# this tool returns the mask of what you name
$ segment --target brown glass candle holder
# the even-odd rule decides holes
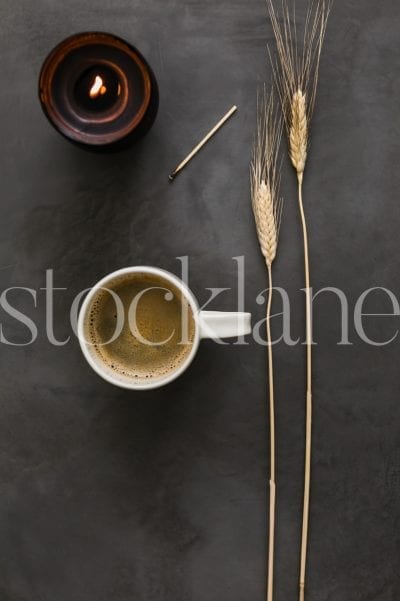
[[[144,135],[151,127],[157,114],[159,97],[156,79],[148,63],[136,48],[120,38],[111,34],[100,32],[86,32],[73,35],[56,46],[47,57],[42,67],[39,80],[39,95],[43,110],[50,122],[64,137],[85,148],[97,150],[114,150],[128,145]]]

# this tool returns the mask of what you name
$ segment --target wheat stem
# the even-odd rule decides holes
[[[273,597],[274,557],[275,519],[276,493],[275,470],[275,456],[276,452],[275,445],[275,413],[274,390],[273,359],[271,331],[271,310],[273,289],[272,282],[272,268],[271,264],[267,264],[269,289],[267,307],[266,325],[267,333],[268,355],[268,368],[270,429],[270,467],[269,490],[270,494],[269,499],[269,527],[268,550],[268,569],[267,592],[267,601],[272,601]]]
[[[300,601],[304,601],[305,589],[305,579],[307,552],[310,496],[311,470],[312,421],[312,332],[311,309],[312,301],[310,283],[310,276],[307,226],[304,211],[302,194],[303,180],[303,174],[298,172],[298,200],[303,233],[304,255],[305,282],[306,304],[306,360],[307,364],[306,391],[306,439],[305,452],[304,485],[303,514],[300,562],[299,597]]]

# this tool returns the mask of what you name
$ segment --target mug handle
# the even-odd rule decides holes
[[[231,312],[209,311],[199,311],[199,319],[200,337],[215,339],[244,336],[251,333],[251,314],[243,312]]]

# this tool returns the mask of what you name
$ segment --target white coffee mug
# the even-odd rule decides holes
[[[146,266],[136,266],[121,269],[111,273],[100,280],[88,293],[81,307],[78,320],[78,337],[83,354],[86,359],[95,372],[110,383],[127,389],[138,390],[148,390],[163,386],[174,380],[184,372],[190,364],[197,352],[201,338],[217,339],[243,336],[251,333],[251,313],[236,312],[200,311],[196,298],[183,281],[169,272],[158,268]],[[95,351],[91,342],[86,339],[85,334],[87,322],[90,318],[92,303],[101,290],[111,288],[114,281],[130,274],[145,274],[155,276],[176,287],[183,295],[187,301],[193,315],[195,327],[193,340],[190,352],[177,369],[157,378],[152,378],[145,382],[138,382],[132,377],[121,375],[108,368]]]

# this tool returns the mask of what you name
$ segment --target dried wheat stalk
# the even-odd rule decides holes
[[[278,155],[282,132],[282,122],[276,114],[272,92],[268,98],[265,93],[258,107],[258,115],[257,132],[251,165],[251,187],[252,203],[258,237],[262,253],[266,262],[268,273],[268,297],[266,317],[266,323],[268,350],[268,372],[269,396],[270,432],[269,523],[268,561],[267,600],[272,601],[273,595],[275,519],[276,493],[275,460],[275,415],[273,361],[271,330],[270,324],[273,287],[272,282],[272,264],[276,256],[278,242],[282,203],[279,196],[280,174],[280,167],[278,163]]]
[[[311,122],[315,101],[321,52],[331,5],[324,0],[311,0],[305,19],[302,40],[300,44],[294,11],[292,21],[287,0],[282,0],[282,18],[280,23],[272,1],[267,0],[267,4],[277,47],[277,57],[275,61],[271,58],[275,81],[281,103],[287,134],[290,159],[297,173],[298,185],[298,200],[303,233],[306,303],[306,342],[307,364],[306,415],[306,437],[302,534],[300,564],[299,593],[300,601],[304,600],[309,516],[311,467],[312,417],[312,348],[311,297],[308,240],[307,226],[304,211],[302,194],[303,176],[306,164]]]

